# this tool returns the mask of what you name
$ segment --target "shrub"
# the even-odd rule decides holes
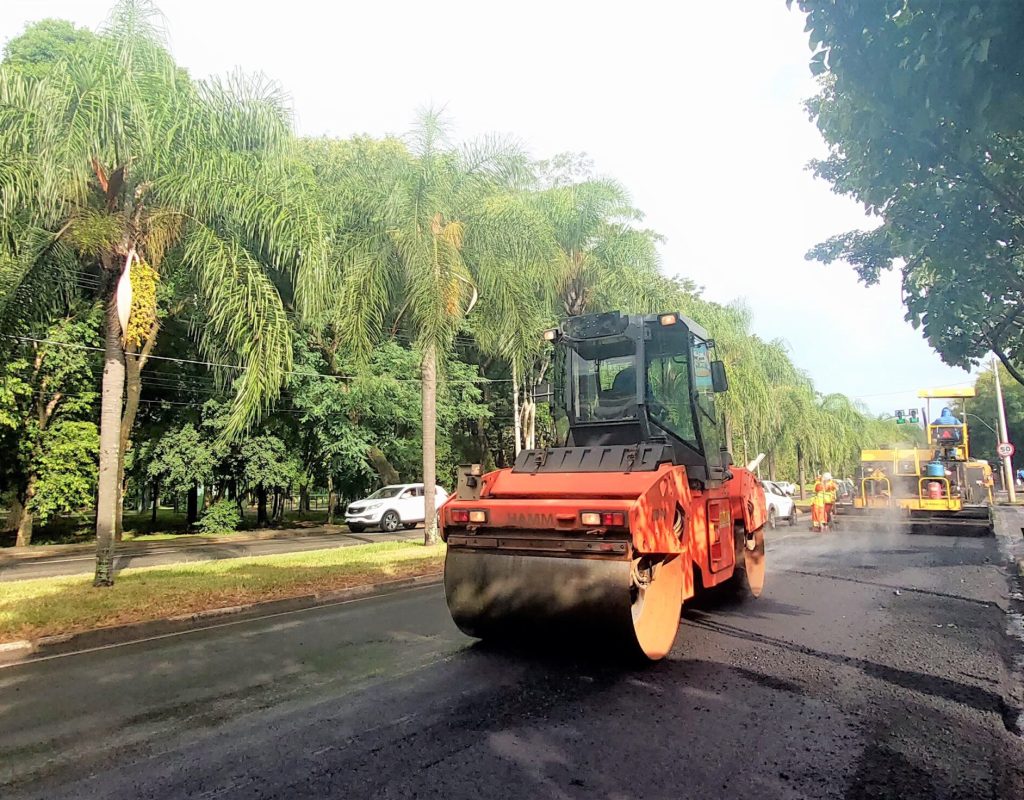
[[[196,525],[197,529],[204,533],[225,533],[237,531],[242,522],[236,503],[230,500],[223,499],[216,502],[202,514]]]

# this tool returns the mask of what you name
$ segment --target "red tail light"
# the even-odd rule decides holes
[[[581,523],[585,526],[592,527],[625,527],[626,521],[625,512],[582,512],[580,516]]]
[[[466,509],[451,509],[449,513],[451,522],[456,523],[469,523],[469,511]]]

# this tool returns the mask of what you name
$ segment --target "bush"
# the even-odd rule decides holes
[[[235,501],[223,499],[216,502],[202,514],[196,526],[200,532],[213,534],[218,533],[236,532],[243,522]]]

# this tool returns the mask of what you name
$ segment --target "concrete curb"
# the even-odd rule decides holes
[[[994,506],[992,510],[993,528],[1000,550],[1009,562],[1016,562],[1016,573],[1018,577],[1024,577],[1024,507],[1012,506]]]
[[[205,610],[166,618],[117,626],[108,626],[86,631],[10,642],[0,644],[0,668],[58,655],[63,655],[211,627],[229,621],[245,621],[272,615],[389,594],[403,589],[440,583],[443,572],[436,572],[410,578],[404,578],[318,593]]]
[[[133,540],[119,544],[116,551],[117,556],[145,555],[148,550],[166,547],[191,547],[230,544],[244,544],[270,540],[281,540],[332,535],[352,535],[348,528],[340,525],[328,526],[321,525],[316,527],[273,530],[209,537],[184,534],[177,538],[152,541],[139,541]],[[36,545],[25,548],[6,547],[0,550],[0,567],[23,561],[44,561],[48,559],[63,556],[90,555],[95,553],[95,543],[84,544]]]

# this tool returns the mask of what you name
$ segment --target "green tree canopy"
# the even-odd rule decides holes
[[[807,15],[812,71],[821,76],[821,91],[807,106],[830,148],[830,156],[811,165],[816,174],[881,218],[877,229],[840,234],[810,250],[809,257],[829,262],[842,258],[853,265],[865,283],[875,283],[884,270],[900,268],[908,317],[949,364],[969,368],[991,350],[997,354],[1017,380],[1023,381],[1024,267],[1024,199],[1019,191],[1024,175],[1021,151],[1024,135],[1024,5],[1010,2],[975,3],[945,0],[798,0],[797,6]]]

